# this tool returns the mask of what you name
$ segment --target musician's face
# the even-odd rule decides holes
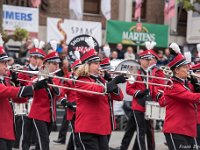
[[[150,60],[148,59],[140,59],[140,63],[142,68],[145,69],[147,69],[149,65]]]
[[[37,64],[37,57],[35,56],[31,56],[30,59],[30,64],[34,66],[38,65]]]
[[[99,71],[100,66],[100,62],[92,62],[94,63],[90,63],[89,66],[89,70],[90,74],[99,75],[100,73],[100,69]]]
[[[157,63],[157,59],[156,58],[152,58],[149,63],[149,66],[151,66]]]
[[[1,61],[0,64],[0,75],[4,75],[3,76],[7,75],[7,66],[8,62],[6,61]]]
[[[59,63],[55,62],[50,62],[49,64],[48,62],[49,71],[50,73],[55,71],[59,69]]]
[[[175,76],[180,77],[178,78],[186,79],[188,76],[189,67],[187,63],[186,65],[182,65],[182,66],[176,68],[175,71]]]
[[[43,65],[43,59],[38,57],[37,57],[36,61],[37,59],[37,66],[40,67]]]

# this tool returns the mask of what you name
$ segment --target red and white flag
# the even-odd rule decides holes
[[[69,3],[69,9],[74,12],[75,15],[77,19],[82,20],[83,14],[82,2],[81,4],[82,1],[80,0],[70,0]]]
[[[31,0],[32,6],[38,8],[41,3],[41,0]]]
[[[135,11],[134,18],[136,19],[140,17],[141,17],[141,10],[142,4],[142,0],[135,0]]]
[[[111,0],[101,0],[101,10],[103,14],[107,20],[111,19]]]
[[[175,16],[175,0],[165,0],[164,13],[164,19],[167,20],[168,20]]]

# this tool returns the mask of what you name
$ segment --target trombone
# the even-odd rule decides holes
[[[15,72],[29,74],[34,75],[38,75],[42,78],[44,79],[45,78],[49,78],[47,77],[60,79],[66,81],[70,81],[82,83],[87,84],[92,84],[100,86],[103,86],[105,90],[105,86],[102,84],[92,82],[88,82],[79,80],[71,79],[63,77],[58,77],[60,76],[52,75],[57,72],[59,71],[57,69],[55,72],[47,74],[45,73],[41,73],[37,71],[28,71],[24,70],[10,69],[10,70]],[[65,87],[65,86],[50,84],[48,84],[48,86],[61,88],[70,90],[74,90],[74,91],[87,93],[99,95],[105,95],[107,94],[106,91],[102,93],[100,92],[91,91],[77,88]],[[17,80],[22,81],[34,83],[36,82],[32,81],[31,81],[20,79]]]
[[[143,83],[147,84],[148,83],[150,85],[160,86],[167,87],[171,88],[173,85],[173,81],[170,79],[161,77],[146,75],[139,74],[133,73],[131,73],[127,71],[115,71],[103,70],[101,71],[106,71],[111,74],[124,74],[130,77],[127,79],[125,79],[131,83],[132,82]],[[166,83],[170,83],[169,85],[161,84],[152,82],[138,81],[134,79],[138,76],[146,78],[156,79],[165,81]]]

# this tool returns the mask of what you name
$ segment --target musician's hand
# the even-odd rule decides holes
[[[61,100],[61,104],[64,108],[66,106],[66,102],[67,103],[65,98]]]
[[[111,81],[112,79],[110,74],[106,71],[104,73],[104,79],[107,81]]]
[[[126,82],[127,76],[126,78],[124,74],[116,76],[113,80],[114,80],[115,84],[124,83]]]
[[[18,76],[16,72],[11,72],[11,80],[15,85],[19,85],[19,81],[17,80]]]
[[[114,90],[118,89],[118,87],[114,80],[111,81],[107,83],[106,84],[106,93],[110,93],[116,91]]]
[[[65,107],[66,107],[75,112],[76,110],[76,102],[70,102],[65,99],[63,99],[62,101],[61,99],[61,104]]]
[[[195,91],[196,92],[200,92],[200,84],[199,86],[198,82],[197,78],[196,78],[192,76],[190,77],[192,78],[188,78],[188,79],[193,86]]]
[[[150,95],[150,93],[149,89],[144,90],[143,92],[141,91],[137,93],[136,98],[142,98],[147,95]]]
[[[47,88],[48,86],[48,79],[45,79],[38,81],[35,83],[34,82],[33,88],[34,86],[34,90],[38,90],[43,88]]]
[[[52,78],[50,77],[47,79],[49,84],[53,84]]]

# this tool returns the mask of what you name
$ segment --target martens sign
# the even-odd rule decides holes
[[[127,22],[108,20],[110,21],[107,21],[106,35],[106,39],[108,43],[120,43],[130,45],[139,45],[143,46],[146,41],[154,41],[157,43],[157,47],[167,47],[168,45],[168,26],[155,24],[140,23],[134,22]]]

